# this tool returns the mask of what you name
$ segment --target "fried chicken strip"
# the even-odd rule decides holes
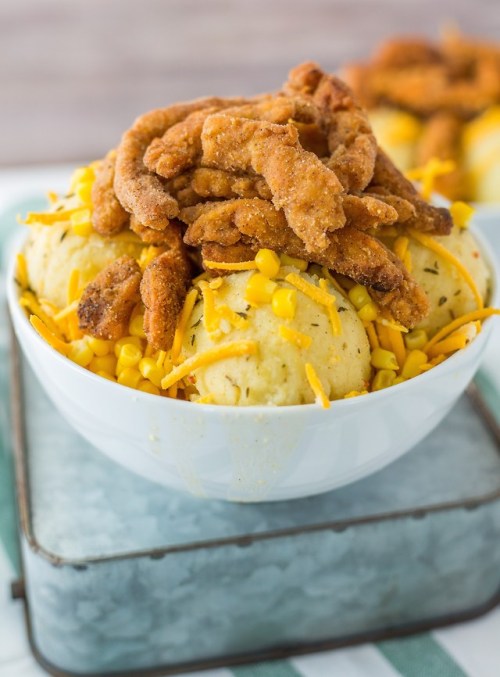
[[[277,125],[263,121],[257,121],[233,117],[222,113],[209,116],[205,123],[202,136],[203,154],[203,164],[231,171],[254,171],[263,176],[271,191],[273,203],[277,209],[283,209],[289,225],[302,240],[308,251],[324,249],[328,246],[327,232],[340,228],[346,223],[342,203],[342,185],[333,172],[326,167],[314,154],[303,150],[299,143],[297,130],[291,125]]]
[[[249,260],[253,251],[257,248],[265,247],[319,264],[347,276],[364,285],[369,286],[380,305],[389,309],[395,319],[410,328],[415,326],[429,313],[429,303],[425,293],[410,276],[395,255],[376,239],[349,226],[328,235],[330,242],[328,249],[313,255],[306,251],[304,245],[288,226],[283,213],[275,210],[270,203],[258,199],[248,200],[234,200],[221,203],[206,203],[182,211],[181,218],[191,224],[185,235],[185,242],[194,246],[202,245],[204,258],[219,256],[216,260],[222,260],[231,253],[236,260]]]
[[[139,289],[141,278],[141,272],[136,260],[129,256],[123,256],[112,263],[99,273],[94,280],[85,288],[78,306],[79,328],[97,338],[116,341],[128,332],[128,327],[133,308],[139,300]]]
[[[387,189],[390,193],[399,196],[412,204],[415,210],[415,215],[406,220],[405,225],[422,231],[442,235],[449,234],[453,225],[451,215],[447,209],[435,207],[424,201],[419,195],[412,183],[405,178],[383,151],[378,151],[373,178],[373,185]]]
[[[328,132],[328,145],[330,156],[326,162],[327,166],[336,173],[346,191],[359,191],[364,189],[372,179],[377,149],[377,145],[366,114],[355,102],[348,86],[333,75],[325,74],[315,62],[308,62],[298,66],[290,72],[288,80],[283,89],[288,93],[300,93],[309,98],[317,105],[326,121]]]
[[[259,197],[263,199],[271,200],[272,194],[269,187],[263,178],[255,175],[241,175],[219,169],[201,167],[194,170],[192,174],[191,185],[196,194],[204,198],[233,198],[237,197],[248,198]]]
[[[376,239],[350,226],[328,234],[328,248],[310,253],[306,250],[303,242],[295,234],[288,225],[283,211],[276,210],[271,203],[258,199],[236,199],[218,203],[206,203],[182,210],[180,218],[190,225],[185,235],[185,243],[196,246],[208,242],[214,242],[224,246],[231,246],[241,242],[248,244],[257,244],[259,248],[267,248],[323,265],[360,282],[382,290],[393,290],[402,280],[402,273],[392,262],[385,247]]]
[[[189,259],[182,241],[182,231],[179,225],[172,224],[170,229],[175,236],[171,243],[171,248],[154,259],[145,270],[140,286],[141,297],[145,307],[144,322],[144,328],[148,341],[155,349],[168,350],[172,345],[177,323],[191,279]]]
[[[202,153],[201,134],[204,122],[209,115],[225,106],[217,106],[194,112],[180,122],[172,126],[162,137],[153,140],[145,153],[144,162],[147,168],[165,178],[169,179],[198,164]],[[316,123],[319,118],[319,110],[311,103],[299,98],[279,96],[248,102],[243,100],[236,106],[231,106],[225,111],[228,115],[250,119],[263,120],[277,124],[285,124],[292,120],[296,120],[307,123]]]
[[[109,151],[96,170],[95,180],[92,187],[91,196],[93,208],[92,217],[92,224],[97,233],[103,236],[110,236],[119,233],[127,224],[129,216],[116,197],[113,186],[114,182],[116,157],[116,150]]]
[[[137,118],[133,125],[123,136],[117,151],[114,185],[115,193],[123,207],[137,218],[140,223],[150,228],[162,230],[168,226],[170,219],[176,217],[179,210],[177,201],[170,195],[159,177],[148,170],[143,161],[145,152],[153,140],[164,135],[166,131],[192,113],[206,108],[230,106],[242,100],[226,100],[213,97],[201,99],[188,103],[177,104],[166,108],[153,110]]]

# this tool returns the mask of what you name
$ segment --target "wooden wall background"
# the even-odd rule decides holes
[[[278,87],[290,67],[304,59],[315,59],[331,70],[347,59],[363,57],[383,38],[393,33],[420,33],[437,36],[442,25],[451,20],[470,33],[500,39],[500,0],[221,0],[0,0],[0,166],[45,162],[74,161],[99,157],[115,143],[137,113],[181,99],[210,94],[250,94]]]

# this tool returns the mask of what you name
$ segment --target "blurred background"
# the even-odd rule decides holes
[[[452,23],[471,34],[498,38],[500,26],[499,0],[261,0],[71,0],[0,0],[0,167],[53,162],[76,162],[98,158],[119,139],[134,117],[148,109],[183,99],[210,94],[250,94],[278,87],[292,65],[307,59],[318,60],[325,68],[334,69],[343,61],[366,57],[381,39],[393,33],[420,33],[436,37],[444,25]]]

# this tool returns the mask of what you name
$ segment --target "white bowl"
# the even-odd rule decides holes
[[[361,397],[333,402],[328,411],[314,405],[276,407],[238,407],[203,405],[163,398],[127,388],[99,377],[73,363],[51,348],[32,328],[18,302],[19,293],[14,280],[14,259],[11,255],[7,283],[8,302],[16,334],[24,353],[48,395],[60,412],[80,434],[113,460],[135,473],[168,487],[189,491],[198,496],[236,501],[274,501],[310,496],[353,482],[375,472],[401,456],[426,436],[447,414],[475,374],[493,328],[492,318],[485,321],[483,331],[470,345],[433,369],[408,382]],[[495,266],[482,237],[478,237],[493,276],[492,304],[498,304],[498,289]]]

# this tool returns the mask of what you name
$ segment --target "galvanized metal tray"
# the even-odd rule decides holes
[[[24,579],[14,586],[15,595],[24,598],[31,645],[39,662],[53,675],[159,675],[286,656],[416,632],[480,615],[500,602],[500,428],[473,385],[445,421],[429,438],[398,462],[369,478],[322,496],[276,504],[238,505],[196,499],[156,486],[117,467],[78,436],[59,416],[13,345],[13,416],[16,442],[15,457]]]

